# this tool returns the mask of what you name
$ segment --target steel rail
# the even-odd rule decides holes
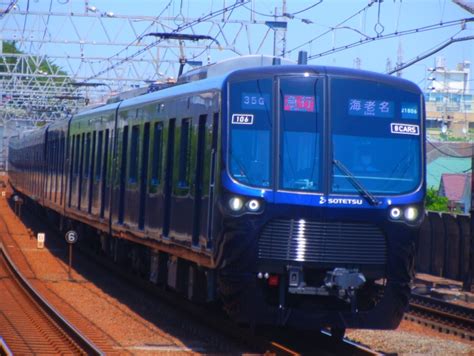
[[[410,308],[405,318],[431,327],[440,331],[452,334],[457,335],[468,340],[474,340],[474,309],[469,308],[458,305],[435,298],[425,296],[416,294],[412,294],[410,301]]]
[[[28,293],[47,315],[53,319],[53,320],[66,334],[70,338],[88,355],[103,355],[102,351],[91,341],[71,324],[50,304],[43,298],[21,274],[6,251],[2,243],[0,241],[0,256],[4,259],[12,273],[23,289],[25,289]]]

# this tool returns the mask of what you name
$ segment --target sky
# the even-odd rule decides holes
[[[474,22],[447,26],[449,22],[474,16],[449,0],[385,0],[379,3],[366,0],[286,0],[286,11],[291,18],[287,17],[286,56],[296,60],[299,50],[306,50],[311,59],[309,64],[355,67],[358,62],[360,68],[377,72],[386,72],[388,59],[395,67],[399,54],[405,63],[438,47],[450,39],[474,36]],[[186,17],[199,17],[228,5],[233,4],[235,0],[137,0],[133,1],[119,0],[19,0],[18,7],[21,11],[26,9],[44,11],[51,7],[52,11],[65,12],[84,12],[86,3],[102,12],[112,12],[116,15],[171,16],[175,19],[167,24],[169,32],[183,24]],[[436,57],[444,57],[448,68],[453,69],[459,62],[468,61],[474,64],[474,39],[453,44],[404,70],[402,76],[416,83],[424,90],[427,86],[428,69],[434,66]],[[198,59],[212,62],[235,56],[235,52],[247,53],[250,45],[254,51],[265,38],[260,53],[272,55],[273,50],[273,33],[264,25],[256,25],[249,33],[240,32],[235,43],[236,52],[213,50],[205,52]],[[232,12],[230,20],[283,21],[282,17],[274,18],[275,11],[280,14],[284,0],[256,0]],[[56,19],[50,18],[46,38],[56,36],[71,37],[75,30],[62,24]],[[45,46],[41,48],[51,55],[58,53],[66,57],[69,51],[78,51],[79,46]],[[215,26],[204,25],[196,28],[204,34],[209,34],[217,38],[222,44],[226,41]],[[368,38],[376,38],[368,43],[331,54],[331,49],[355,43]],[[239,32],[239,25],[228,23],[222,32],[230,39]],[[36,23],[31,16],[28,20],[17,20],[26,31],[45,25]],[[123,44],[132,41],[137,36],[128,28],[122,28]],[[121,46],[110,46],[101,50],[111,56],[125,48]],[[418,33],[384,39],[391,34],[418,29]],[[92,56],[96,49],[82,45],[81,51],[87,56]],[[430,31],[421,31],[424,27],[433,25],[438,28]],[[68,65],[59,60],[54,62],[67,70]],[[137,21],[137,34],[145,30]],[[132,48],[121,52],[127,55],[135,52]],[[188,56],[201,52],[197,50],[188,50]],[[471,94],[473,86],[472,75],[470,80]],[[170,54],[176,56],[180,53],[176,50]],[[100,27],[89,30],[100,32]],[[0,25],[6,21],[4,16],[0,21]],[[7,1],[1,1],[3,8]],[[326,52],[325,56],[315,57]]]

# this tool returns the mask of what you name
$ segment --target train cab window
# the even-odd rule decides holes
[[[183,119],[181,125],[180,145],[179,156],[178,184],[179,188],[185,188],[189,186],[189,176],[188,178],[190,159],[190,149],[191,119]]]
[[[332,191],[338,193],[349,193],[356,194],[358,190],[354,183],[354,178],[368,191],[373,194],[381,194],[388,195],[408,193],[416,189],[421,183],[422,177],[421,154],[421,99],[419,95],[396,87],[377,82],[338,78],[331,80],[331,117],[333,156]],[[355,177],[348,177],[349,173]]]
[[[243,184],[258,187],[270,187],[271,181],[271,147],[273,123],[272,106],[273,98],[272,79],[258,79],[236,82],[230,84],[229,130],[230,140],[228,157],[229,161],[229,170],[232,177]]]
[[[153,141],[153,153],[152,160],[151,181],[151,185],[156,186],[160,184],[161,178],[162,161],[163,129],[163,124],[161,122],[154,124]]]
[[[139,125],[136,125],[132,127],[131,145],[130,154],[130,166],[129,179],[129,183],[135,183],[137,182],[138,172],[138,167],[139,159],[138,154],[139,146],[139,139],[140,129]]]
[[[281,77],[279,87],[280,139],[279,185],[281,189],[290,190],[319,191],[321,184],[321,137],[323,118],[324,114],[321,105],[323,101],[323,79],[315,77],[302,77]]]

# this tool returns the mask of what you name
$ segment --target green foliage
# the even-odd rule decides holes
[[[439,191],[434,188],[429,188],[427,191],[425,202],[426,208],[427,210],[436,211],[449,211],[448,206],[448,198],[446,197],[440,196],[439,197],[438,192]]]
[[[54,83],[61,84],[65,81],[70,81],[67,72],[63,71],[59,66],[55,65],[52,61],[45,59],[39,61],[39,58],[33,56],[27,59],[13,56],[8,56],[8,54],[24,54],[24,52],[18,49],[15,41],[4,41],[3,44],[2,51],[4,58],[4,64],[0,64],[0,72],[20,72],[28,66],[33,73],[38,72],[48,75],[62,76],[51,79]],[[36,78],[37,82],[46,84],[47,78],[42,76]]]

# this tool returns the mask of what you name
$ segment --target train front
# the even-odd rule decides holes
[[[218,232],[214,247],[220,293],[227,311],[238,320],[253,323],[267,323],[315,329],[326,325],[335,329],[356,328],[390,329],[398,326],[408,302],[416,236],[424,214],[424,108],[422,93],[416,85],[400,79],[367,72],[305,66],[278,66],[237,72],[229,77],[227,95],[223,95],[222,162],[221,178],[218,183],[219,211],[215,226]]]

